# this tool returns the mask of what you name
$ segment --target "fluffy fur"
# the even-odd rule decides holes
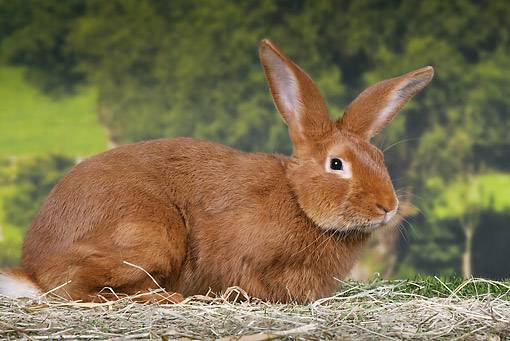
[[[15,298],[22,297],[31,298],[35,298],[41,295],[42,293],[33,281],[21,271],[10,270],[9,272],[0,272],[0,294],[8,297]]]
[[[276,105],[288,126],[294,150],[291,157],[259,153],[245,153],[216,143],[188,138],[164,139],[125,145],[90,158],[77,165],[56,185],[41,208],[26,236],[23,248],[23,273],[0,277],[0,292],[15,294],[13,278],[27,277],[35,284],[19,292],[46,291],[68,282],[55,293],[72,299],[93,300],[104,286],[129,295],[155,288],[156,284],[141,268],[148,272],[162,287],[185,296],[206,293],[209,289],[219,292],[230,286],[240,286],[253,296],[272,301],[309,301],[331,294],[337,286],[336,278],[344,278],[349,272],[360,250],[372,231],[395,213],[398,203],[380,151],[369,143],[369,138],[393,117],[397,110],[432,77],[432,68],[427,68],[378,84],[364,92],[349,108],[342,120],[334,122],[329,118],[327,107],[312,80],[269,41],[263,40],[260,49],[260,57]],[[348,162],[353,177],[345,178],[327,170],[327,158],[340,157]],[[174,296],[170,301],[178,301],[181,296]]]

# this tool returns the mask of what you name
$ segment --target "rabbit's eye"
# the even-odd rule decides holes
[[[343,170],[343,164],[341,160],[337,158],[332,158],[330,161],[330,168],[333,170],[339,170],[339,171]]]
[[[352,170],[350,162],[346,160],[342,159],[338,157],[333,157],[329,156],[325,161],[326,161],[324,165],[326,173],[333,173],[343,179],[348,179],[352,177]]]

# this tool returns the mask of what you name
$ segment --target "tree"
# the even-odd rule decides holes
[[[82,83],[85,79],[84,73],[76,68],[78,56],[74,50],[69,48],[67,37],[77,17],[82,14],[85,8],[84,0],[71,0],[63,2],[57,1],[45,1],[29,0],[13,1],[5,0],[0,3],[0,11],[5,17],[0,30],[0,41],[2,45],[2,57],[13,65],[28,66],[26,76],[44,91],[56,95],[72,92],[77,84]]]
[[[14,177],[13,183],[16,189],[12,194],[5,199],[4,203],[5,219],[6,223],[25,229],[28,228],[33,218],[36,214],[49,192],[57,182],[74,164],[74,160],[62,156],[52,155],[50,156],[18,161],[17,172]]]
[[[439,220],[452,219],[457,220],[464,234],[464,249],[462,255],[462,263],[461,270],[462,274],[465,278],[469,278],[473,276],[472,263],[473,239],[480,222],[482,213],[488,211],[503,212],[510,208],[510,192],[506,188],[502,191],[496,184],[510,183],[510,176],[499,173],[490,173],[479,175],[474,175],[466,171],[447,187],[443,187],[439,196],[438,194],[434,207],[434,217]]]

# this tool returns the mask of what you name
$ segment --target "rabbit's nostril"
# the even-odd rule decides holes
[[[378,203],[376,205],[379,210],[383,212],[382,213],[386,214],[387,213],[392,209],[389,209],[386,207]]]

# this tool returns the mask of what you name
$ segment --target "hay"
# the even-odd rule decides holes
[[[38,301],[18,300],[0,297],[0,339],[15,339],[20,338],[37,340],[48,339],[148,339],[152,338],[173,339],[214,339],[250,341],[276,339],[329,339],[336,338],[359,339],[464,339],[497,340],[510,337],[510,314],[509,285],[481,280],[471,280],[453,288],[444,285],[447,295],[437,294],[438,297],[426,297],[408,289],[414,287],[424,290],[423,283],[404,281],[380,281],[370,284],[345,282],[337,295],[307,305],[289,304],[271,304],[252,299],[241,303],[231,303],[233,295],[244,296],[243,292],[234,288],[221,298],[193,297],[178,305],[135,304],[132,297],[123,298],[118,301],[102,303],[84,303],[43,299]],[[505,292],[476,294],[469,297],[460,294],[467,286],[480,284],[497,284]]]

